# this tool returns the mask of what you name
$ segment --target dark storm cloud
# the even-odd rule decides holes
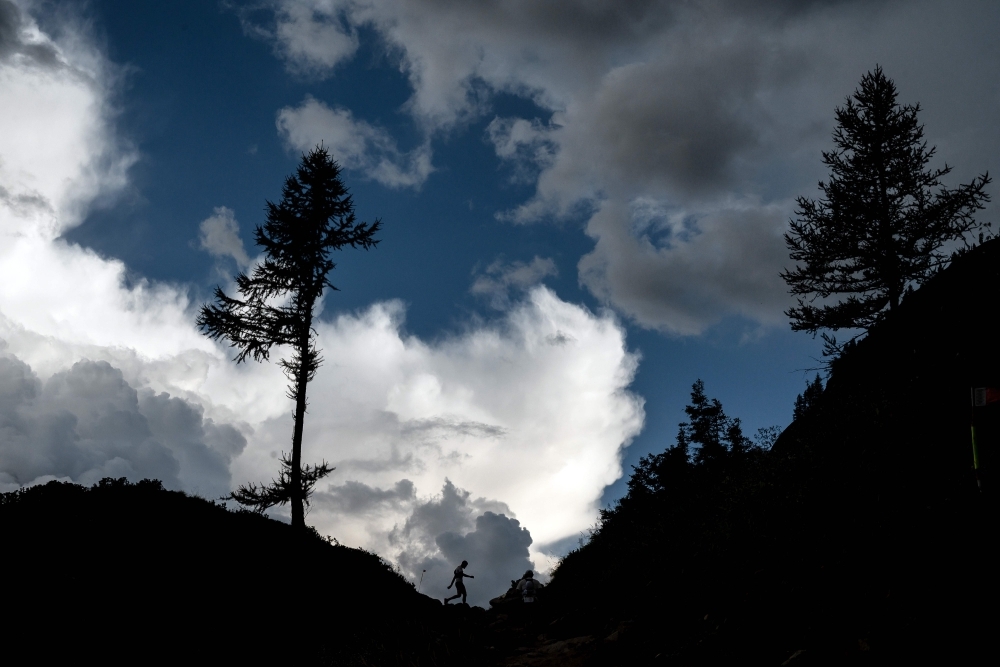
[[[408,539],[433,540],[439,535],[445,532],[461,532],[472,528],[472,517],[469,513],[489,505],[491,509],[500,509],[510,513],[509,509],[502,503],[492,503],[483,499],[471,500],[471,494],[467,491],[457,488],[450,480],[446,480],[440,498],[429,501],[416,507],[407,519],[403,527],[394,531],[395,539]]]
[[[733,210],[713,211],[691,222],[692,234],[668,230],[647,229],[642,218],[647,212],[609,202],[588,222],[587,233],[596,240],[595,249],[581,259],[578,265],[581,283],[606,302],[612,303],[643,326],[683,334],[698,334],[708,325],[718,321],[724,312],[735,312],[764,324],[777,324],[785,302],[784,287],[778,274],[787,260],[781,236],[785,226],[784,208],[751,205]],[[656,238],[656,231],[663,232],[664,239]]]
[[[539,126],[528,132],[529,119],[496,118],[488,130],[499,156],[514,165],[518,178],[544,169],[540,195],[554,180],[562,198],[587,198],[628,185],[634,190],[667,192],[672,196],[720,192],[734,183],[734,163],[759,147],[765,137],[775,133],[775,123],[758,98],[762,90],[805,75],[814,64],[811,45],[782,39],[782,33],[797,33],[800,25],[853,2],[772,0],[759,2],[648,0],[625,2],[606,0],[563,0],[541,3],[525,0],[466,3],[452,0],[415,0],[406,4],[376,0],[282,0],[277,20],[291,12],[310,19],[288,24],[282,38],[290,44],[308,43],[322,24],[339,25],[345,15],[355,25],[370,24],[399,49],[415,92],[407,107],[426,128],[432,130],[488,109],[482,90],[511,92],[528,97],[558,114],[564,128]],[[564,153],[563,163],[552,159],[556,152]],[[868,12],[882,3],[865,3]]]
[[[859,76],[879,62],[917,92],[930,120],[942,119],[940,133],[961,150],[947,153],[949,160],[963,165],[962,155],[997,155],[997,134],[987,119],[996,115],[995,3],[959,3],[838,0],[641,0],[629,3],[618,0],[487,0],[471,3],[448,0],[280,0],[278,21],[293,8],[309,20],[287,24],[279,39],[306,44],[316,32],[312,22],[334,27],[340,22],[373,28],[396,57],[413,90],[405,108],[429,140],[489,111],[492,94],[507,93],[533,100],[549,118],[493,118],[486,135],[516,179],[536,180],[535,196],[499,218],[522,222],[593,215],[586,227],[598,246],[580,261],[582,285],[639,324],[677,333],[696,334],[727,316],[742,315],[769,325],[781,322],[789,301],[784,284],[763,273],[780,271],[785,251],[779,230],[794,212],[794,197],[813,190],[822,173],[821,152],[829,149],[834,107],[854,88]],[[664,235],[635,233],[636,219],[625,212],[639,200],[651,200],[693,222],[691,233],[663,243]],[[480,291],[502,293],[503,284],[484,280]]]
[[[604,45],[627,43],[657,35],[690,16],[724,15],[774,21],[785,21],[822,8],[848,4],[856,4],[858,0],[760,0],[753,2],[738,0],[712,0],[694,3],[684,0],[556,0],[546,2],[531,0],[481,0],[477,3],[458,0],[412,0],[402,3],[378,0],[276,0],[277,25],[286,24],[284,37],[305,37],[289,31],[293,22],[301,33],[318,31],[300,18],[307,14],[310,22],[349,32],[345,19],[356,26],[368,22],[383,23],[385,27],[424,16],[429,23],[449,23],[473,30],[488,30],[498,33],[516,33],[519,37],[537,38],[575,45],[585,51],[587,46],[599,49]],[[280,28],[263,32],[274,40],[282,37]]]
[[[476,519],[476,528],[465,535],[448,531],[438,536],[436,540],[446,563],[460,564],[464,559],[469,562],[468,572],[476,575],[474,582],[467,582],[467,587],[478,589],[472,597],[476,600],[495,597],[507,590],[511,579],[519,579],[526,570],[535,568],[529,557],[528,547],[533,543],[528,529],[521,527],[519,521],[500,514],[486,512]]]
[[[20,14],[20,10],[12,3],[7,0],[0,0],[0,58],[3,58],[20,45],[19,35],[20,23],[21,19]]]
[[[585,59],[623,50],[628,53],[680,26],[686,30],[693,23],[724,20],[749,21],[759,25],[779,25],[821,11],[840,6],[860,4],[858,0],[707,0],[692,2],[688,0],[557,0],[545,2],[534,0],[482,0],[478,2],[465,2],[461,0],[415,0],[405,3],[384,2],[379,0],[352,0],[335,4],[353,7],[352,15],[357,21],[381,17],[385,32],[392,32],[392,22],[402,23],[422,16],[427,24],[463,26],[467,31],[463,35],[488,32],[498,37],[502,35],[545,52],[553,45],[561,49],[568,48]],[[282,5],[317,4],[315,0],[283,0]],[[866,3],[869,7],[890,3],[896,0],[874,0]],[[744,25],[747,32],[755,30],[757,25]]]
[[[153,438],[169,449],[178,462],[178,477],[181,488],[209,497],[215,497],[228,492],[230,477],[229,464],[246,447],[246,438],[231,425],[218,423],[204,417],[200,407],[164,393],[143,391],[138,393],[138,406],[140,414],[145,418]]]
[[[760,80],[766,53],[758,42],[741,41],[707,53],[682,47],[678,56],[666,63],[629,66],[611,73],[595,101],[591,128],[601,135],[596,140],[617,168],[616,177],[641,187],[656,189],[665,180],[683,193],[697,193],[724,188],[730,181],[729,166],[735,157],[759,143],[758,127],[752,122],[751,98]],[[662,85],[648,85],[655,81]]]
[[[168,488],[182,489],[210,497],[228,492],[230,479],[229,462],[242,451],[247,441],[232,427],[204,419],[201,408],[180,399],[146,390],[136,391],[124,379],[121,372],[105,362],[82,361],[42,382],[25,363],[8,354],[0,359],[0,484],[28,484],[40,479],[63,478],[90,485],[105,476],[161,479]]]
[[[903,103],[921,101],[929,137],[949,163],[959,163],[965,181],[995,162],[998,133],[988,120],[998,112],[996,49],[989,27],[997,25],[996,9],[970,2],[952,12],[932,3],[899,4],[819,3],[800,13],[778,4],[745,20],[736,12],[698,23],[688,16],[655,53],[608,71],[598,88],[556,119],[562,126],[546,136],[560,147],[551,166],[541,172],[537,196],[512,216],[527,222],[569,210],[579,200],[599,202],[586,230],[597,246],[579,262],[581,283],[597,296],[644,327],[694,335],[728,315],[739,314],[766,325],[782,325],[788,302],[786,287],[776,275],[789,262],[781,234],[794,210],[795,195],[814,195],[816,180],[825,177],[820,153],[830,149],[835,107],[856,88],[858,77],[879,62],[897,79]],[[686,234],[653,233],[634,211],[636,204],[649,200],[691,225]]]
[[[432,14],[461,15],[466,23],[479,27],[512,28],[578,43],[599,43],[626,39],[659,31],[674,20],[676,0],[575,0],[540,2],[533,0],[488,0],[470,3],[459,0],[418,0],[412,4],[416,10]]]
[[[455,592],[446,590],[454,569],[464,560],[469,561],[468,573],[476,578],[467,582],[469,604],[485,606],[489,599],[505,592],[511,579],[520,578],[524,571],[534,567],[529,558],[528,548],[533,543],[528,529],[521,526],[504,503],[472,498],[469,493],[446,481],[440,497],[417,505],[402,527],[397,526],[389,535],[389,542],[399,550],[397,559],[402,569],[415,581],[423,578],[421,591],[437,598]]]
[[[19,53],[28,61],[43,66],[54,66],[59,64],[57,52],[54,47],[48,44],[28,42],[24,40],[23,31],[24,26],[22,13],[18,6],[9,0],[0,0],[0,63]]]

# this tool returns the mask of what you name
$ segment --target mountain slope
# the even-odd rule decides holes
[[[55,482],[0,496],[0,524],[3,536],[5,643],[13,654],[51,660],[94,656],[110,664],[143,662],[172,663],[191,662],[231,664],[298,663],[332,665],[382,664],[459,665],[480,646],[471,640],[463,619],[445,624],[440,603],[421,594],[376,555],[330,543],[314,534],[297,533],[289,525],[254,514],[233,512],[205,500],[163,490],[159,482],[106,479],[91,489]]]
[[[709,467],[678,464],[661,470],[665,481],[652,491],[634,487],[619,505],[607,511],[590,543],[567,557],[555,574],[551,594],[560,601],[570,633],[609,633],[624,623],[633,638],[605,648],[601,664],[713,664],[731,661],[754,664],[888,663],[931,656],[960,662],[987,648],[994,616],[988,609],[996,594],[997,490],[989,476],[1000,441],[998,405],[975,409],[985,487],[981,494],[972,471],[970,388],[1000,385],[1000,352],[993,331],[1000,274],[1000,242],[990,241],[961,256],[906,299],[895,313],[835,362],[826,389],[778,439],[771,451],[730,457]]]
[[[991,241],[963,255],[905,300],[895,314],[837,360],[823,394],[813,397],[769,451],[752,450],[698,465],[668,454],[633,478],[628,496],[605,512],[590,542],[564,559],[534,610],[449,608],[420,594],[375,555],[340,546],[257,515],[232,512],[201,499],[163,490],[159,483],[106,480],[91,489],[56,482],[0,497],[8,653],[46,661],[97,658],[106,663],[185,662],[369,665],[788,665],[933,663],[968,664],[992,646],[998,533],[995,468],[1000,440],[1000,404],[975,409],[984,484],[981,492],[972,473],[970,388],[1000,385],[1000,350],[992,330],[1000,272],[1000,242]]]

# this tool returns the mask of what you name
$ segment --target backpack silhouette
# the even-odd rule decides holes
[[[533,602],[537,584],[533,579],[526,579],[522,594],[524,602]]]

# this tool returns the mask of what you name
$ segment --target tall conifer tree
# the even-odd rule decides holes
[[[302,466],[302,435],[307,402],[306,389],[322,361],[315,343],[314,308],[326,289],[336,289],[327,277],[335,265],[331,258],[332,251],[349,247],[370,249],[380,242],[374,237],[382,225],[378,219],[372,225],[355,220],[353,201],[340,177],[340,167],[321,145],[303,156],[295,174],[286,178],[280,203],[266,202],[266,222],[255,230],[255,241],[264,250],[264,259],[249,276],[241,272],[235,279],[240,298],[229,297],[220,287],[215,290],[215,303],[203,306],[196,324],[212,339],[228,341],[238,352],[234,360],[239,364],[250,357],[259,362],[268,360],[272,346],[288,347],[292,353],[278,362],[290,382],[287,396],[295,402],[291,456],[283,455],[278,479],[269,484],[240,486],[229,498],[260,511],[275,505],[291,503],[292,525],[304,528],[304,508],[314,484],[333,469],[325,463]]]
[[[918,123],[919,105],[898,106],[896,85],[878,67],[861,78],[860,87],[836,112],[837,127],[833,134],[836,150],[823,153],[823,161],[830,169],[830,180],[818,184],[824,196],[818,201],[799,196],[797,214],[784,238],[797,267],[781,272],[798,304],[787,312],[793,329],[815,333],[821,329],[861,328],[867,330],[898,306],[906,289],[923,281],[948,260],[943,247],[985,227],[972,217],[990,198],[984,189],[991,179],[985,173],[967,184],[949,190],[939,182],[952,168],[930,169],[926,166],[936,152],[923,140],[923,126]],[[829,297],[845,297],[832,303]],[[836,343],[824,333],[828,343]]]

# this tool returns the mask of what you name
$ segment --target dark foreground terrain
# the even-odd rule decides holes
[[[1000,346],[996,329],[1000,244],[993,240],[964,255],[904,301],[900,309],[834,363],[828,383],[801,402],[796,419],[770,449],[723,450],[712,459],[690,459],[669,448],[640,465],[622,502],[606,510],[588,544],[566,556],[531,617],[517,604],[489,611],[448,606],[422,595],[375,555],[293,532],[290,526],[163,489],[155,482],[105,481],[92,489],[53,483],[0,497],[5,618],[4,655],[26,656],[35,662],[165,663],[369,665],[500,665],[524,667],[606,665],[794,665],[992,664],[996,663],[998,531],[996,462],[1000,433],[1000,403],[971,409],[971,387],[1000,387]],[[979,433],[982,491],[972,471],[971,420]]]
[[[620,626],[627,629],[604,660],[608,664],[790,664],[991,664],[996,663],[998,531],[996,462],[1000,440],[1000,402],[972,409],[970,393],[973,387],[1000,387],[1000,341],[997,330],[1000,283],[1000,241],[990,241],[963,255],[903,301],[899,309],[835,361],[826,388],[801,403],[798,416],[769,450],[730,451],[698,466],[667,453],[648,459],[632,478],[626,498],[605,513],[591,542],[562,561],[550,588],[552,597],[598,636]],[[970,427],[974,418],[979,442],[982,492],[974,475]]]
[[[354,665],[359,652],[382,656],[426,635],[424,627],[408,620],[421,617],[420,605],[431,603],[373,554],[328,543],[314,534],[298,535],[288,525],[249,513],[235,513],[202,499],[163,490],[158,481],[105,480],[91,489],[54,482],[1,497],[0,514],[4,547],[4,600],[11,614],[4,630],[7,645],[36,656],[93,657],[113,663],[202,659],[223,664],[261,664],[271,659]],[[420,650],[432,656],[433,645]]]
[[[456,604],[449,606],[421,594],[375,554],[334,544],[314,533],[299,534],[288,525],[251,513],[230,511],[212,502],[163,489],[159,482],[106,479],[91,488],[57,482],[0,495],[0,528],[3,538],[3,624],[0,628],[5,654],[40,663],[152,664],[457,665],[498,664],[535,640],[542,620],[525,618],[518,608],[503,614]]]

